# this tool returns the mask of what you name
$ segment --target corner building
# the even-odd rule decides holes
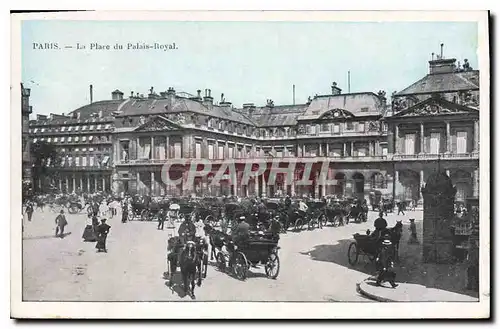
[[[446,59],[442,57],[429,61],[429,73],[423,78],[399,92],[393,95],[392,114],[386,117],[390,132],[388,139],[390,156],[393,160],[395,181],[393,194],[399,199],[421,200],[421,190],[430,175],[438,170],[445,172],[451,179],[457,190],[456,200],[464,201],[469,197],[479,197],[479,189],[479,71],[472,69],[466,59],[462,67],[454,58]]]

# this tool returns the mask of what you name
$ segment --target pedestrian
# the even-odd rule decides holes
[[[95,230],[94,219],[92,215],[93,214],[88,214],[87,222],[82,237],[85,242],[95,242],[97,238],[96,239]]]
[[[386,236],[382,243],[382,248],[376,259],[376,264],[378,272],[376,283],[379,286],[381,286],[383,282],[389,282],[393,289],[398,286],[395,282],[396,278],[396,274],[393,269],[394,267],[393,257],[394,253],[394,249],[391,242],[390,237]]]
[[[158,217],[158,225],[157,229],[160,230],[164,230],[164,223],[166,219],[166,215],[164,210],[163,208],[159,210]]]
[[[397,203],[398,210],[398,214],[399,216],[401,212],[404,216],[405,215],[404,210],[405,206],[404,208],[404,203],[405,202],[401,201]]]
[[[34,204],[30,201],[29,201],[26,206],[26,210],[25,211],[27,215],[28,219],[28,221],[31,221],[34,210],[33,205]]]
[[[409,219],[410,221],[410,225],[409,229],[410,233],[410,239],[408,240],[408,244],[419,244],[419,242],[417,236],[417,230],[415,222],[415,219]]]
[[[110,228],[110,226],[106,224],[106,220],[104,217],[102,220],[101,218],[101,223],[97,228],[97,241],[96,246],[97,252],[103,252],[107,253],[106,242],[107,236],[109,232]]]
[[[122,223],[126,223],[128,219],[129,209],[127,205],[127,201],[125,199],[122,204]]]
[[[63,238],[64,236],[64,230],[66,225],[68,224],[64,214],[64,210],[61,210],[59,215],[57,216],[55,220],[56,226],[55,236],[58,237]]]

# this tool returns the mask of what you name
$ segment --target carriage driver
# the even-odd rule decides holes
[[[181,224],[178,231],[179,236],[181,239],[182,244],[186,244],[188,240],[189,241],[193,241],[196,235],[196,228],[195,224],[191,221],[191,216],[186,216],[184,220]]]
[[[382,232],[386,229],[388,225],[387,221],[383,218],[383,211],[380,211],[379,213],[379,217],[375,220],[374,225],[375,229],[371,236],[374,237],[376,237],[377,240],[380,240]]]
[[[239,248],[243,245],[248,242],[249,238],[250,225],[246,222],[245,217],[246,216],[242,216],[240,217],[239,218],[239,223],[235,229],[232,235],[232,239],[235,245]],[[229,266],[232,266],[233,259],[235,255],[234,251],[230,258]]]

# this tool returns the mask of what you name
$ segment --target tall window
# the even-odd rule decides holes
[[[80,157],[76,156],[75,159],[75,166],[79,167],[80,165]]]
[[[231,159],[234,157],[234,146],[230,145],[228,147],[228,158]]]
[[[430,139],[431,137],[430,144],[430,153],[432,154],[436,154],[440,153],[440,133],[431,133]]]
[[[340,132],[340,125],[338,124],[334,124],[333,127],[333,133],[335,134],[339,134]]]
[[[176,142],[175,144],[174,142],[174,157],[175,159],[179,159],[182,158],[182,144],[180,142]]]
[[[275,150],[276,152],[276,157],[281,158],[283,157],[283,149],[280,148]]]
[[[363,122],[359,122],[358,125],[358,132],[364,132],[365,130],[365,123]]]
[[[346,130],[353,130],[354,128],[353,122],[346,122]]]
[[[214,159],[214,145],[215,144],[211,143],[209,144],[208,145],[208,158],[210,159]]]
[[[220,159],[224,159],[224,145],[219,144],[218,147],[218,157],[216,158]]]
[[[405,154],[407,155],[411,155],[415,154],[415,134],[406,134],[405,137]]]
[[[388,154],[388,148],[385,146],[383,146],[382,149],[382,154],[383,156],[387,156]]]
[[[457,153],[459,154],[463,154],[467,153],[467,132],[465,131],[457,131]]]
[[[321,125],[321,132],[329,132],[330,130],[330,125],[328,123],[324,123],[322,124]]]
[[[88,157],[84,156],[82,158],[82,166],[85,167],[87,166],[87,158]]]
[[[201,142],[196,142],[195,147],[195,157],[196,159],[200,159],[202,158],[201,149]]]

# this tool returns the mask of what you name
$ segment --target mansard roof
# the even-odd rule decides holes
[[[346,110],[354,116],[359,117],[379,115],[383,114],[385,110],[385,104],[380,97],[373,93],[369,92],[365,93],[355,93],[334,95],[318,96],[313,99],[304,114],[299,116],[297,120],[311,120],[318,119],[331,110]]]
[[[397,96],[416,94],[426,94],[458,91],[471,90],[479,90],[479,70],[470,70],[472,71],[460,72],[453,72],[434,74],[429,74],[406,88],[395,94]]]

